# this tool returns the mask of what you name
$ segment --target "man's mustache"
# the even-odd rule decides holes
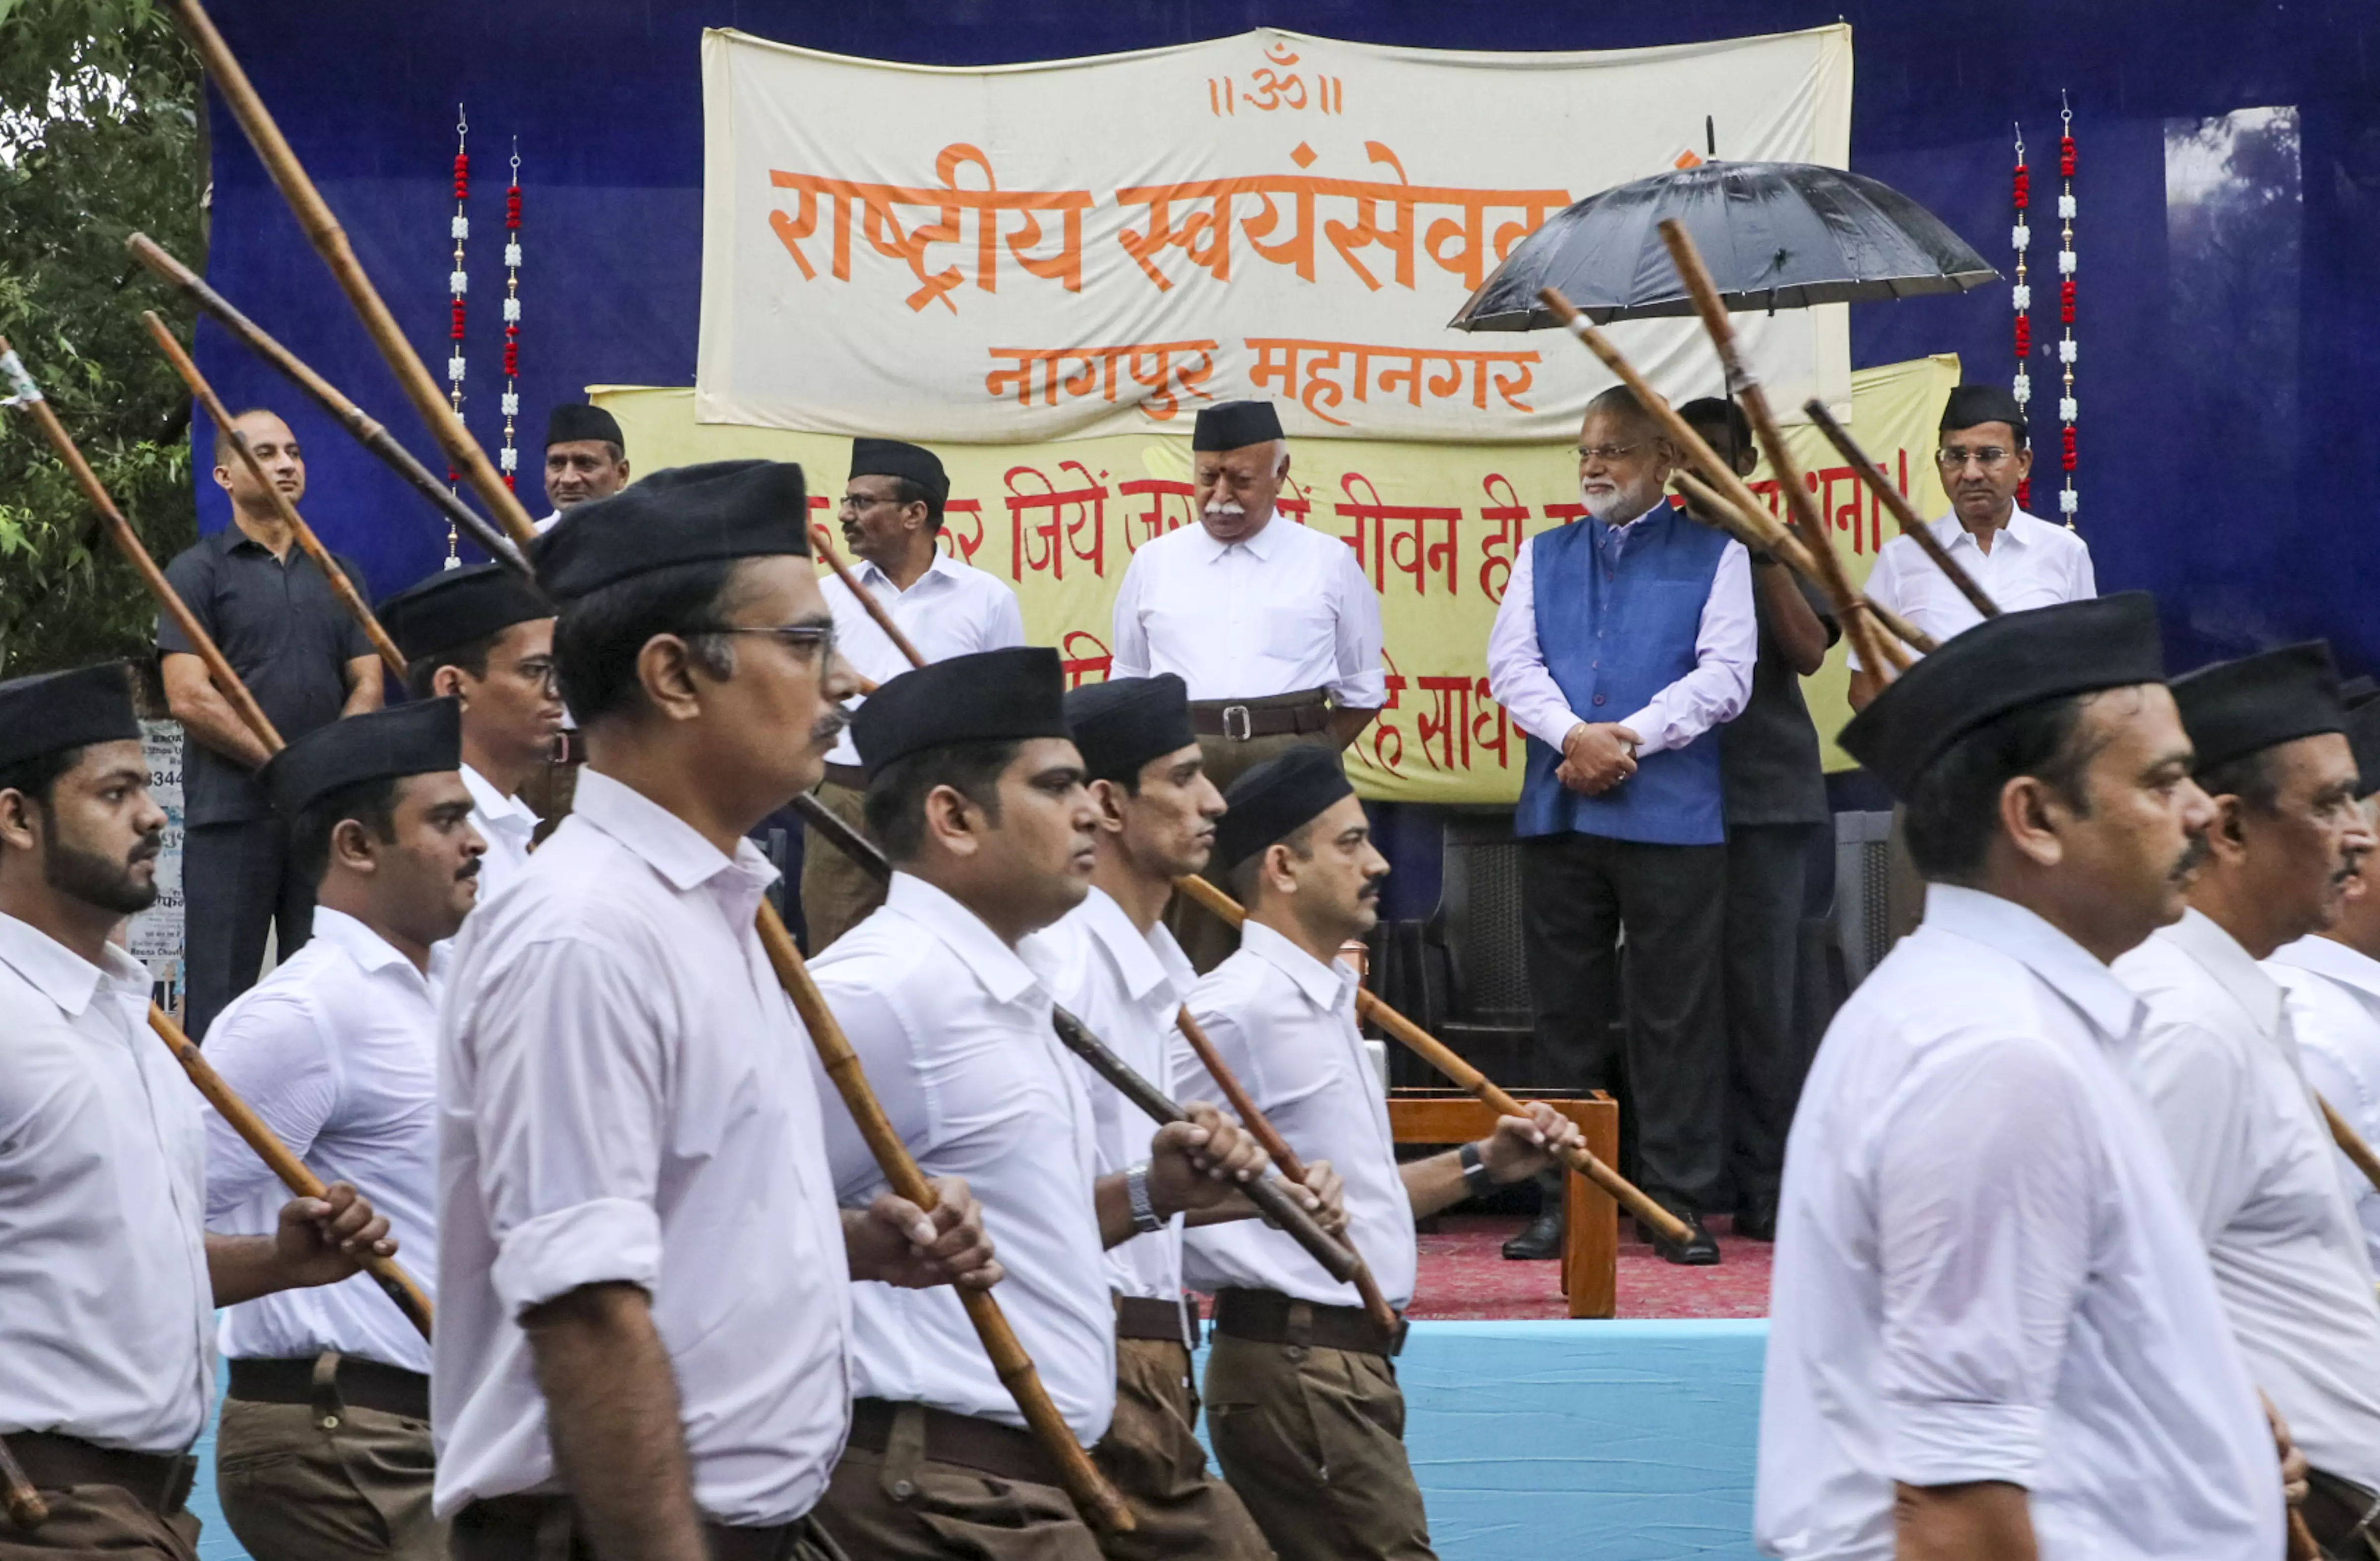
[[[456,871],[455,877],[457,881],[466,881],[476,877],[480,870],[482,858],[474,856]]]
[[[839,708],[832,708],[813,725],[812,741],[817,744],[832,744],[850,723],[849,714]]]
[[[2211,855],[2211,844],[2204,833],[2191,837],[2168,876],[2176,884],[2187,880]]]

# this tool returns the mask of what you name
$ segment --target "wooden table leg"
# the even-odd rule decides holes
[[[1571,1318],[1610,1318],[1616,1314],[1616,1266],[1619,1235],[1619,1210],[1615,1200],[1577,1175],[1565,1177],[1565,1242],[1562,1265],[1563,1285]],[[1588,1148],[1608,1164],[1618,1160],[1618,1127],[1616,1105],[1607,1097],[1597,1096],[1585,1112],[1572,1113],[1585,1133]]]

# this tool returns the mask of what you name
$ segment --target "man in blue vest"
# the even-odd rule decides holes
[[[1692,1228],[1687,1242],[1654,1241],[1670,1263],[1716,1264],[1720,1252],[1697,1218],[1718,1179],[1723,1155],[1726,1061],[1719,959],[1726,877],[1718,728],[1744,708],[1756,654],[1756,621],[1747,551],[1673,507],[1664,491],[1679,454],[1630,393],[1617,386],[1590,402],[1579,441],[1580,493],[1589,518],[1537,536],[1517,559],[1488,643],[1490,688],[1527,736],[1527,759],[1514,830],[1522,838],[1524,938],[1541,1083],[1571,1090],[1614,1089],[1624,1076],[1632,1100],[1638,1181]],[[1548,1213],[1507,1254],[1556,1256],[1560,1250],[1559,1215]],[[1624,928],[1628,951],[1624,1046],[1613,1036],[1622,987],[1618,948]]]

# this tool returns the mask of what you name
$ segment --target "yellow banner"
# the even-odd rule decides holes
[[[1569,444],[1460,445],[1314,439],[1294,442],[1283,514],[1342,538],[1382,598],[1390,702],[1351,751],[1358,788],[1368,799],[1455,804],[1508,804],[1519,794],[1524,740],[1488,693],[1485,644],[1514,557],[1530,536],[1581,516]],[[1016,589],[1029,641],[1058,647],[1075,683],[1108,674],[1112,598],[1137,546],[1193,519],[1186,436],[1132,434],[1039,445],[938,445],[953,482],[943,534],[945,549]],[[847,469],[849,442],[839,437],[697,422],[691,388],[595,387],[592,398],[620,419],[635,467],[647,472],[698,461],[756,457],[801,462],[810,477],[812,517],[825,521]],[[1852,428],[1870,454],[1928,516],[1948,507],[1930,459],[1940,406],[1960,374],[1956,357],[1938,357],[1859,371],[1852,378]],[[1855,581],[1864,578],[1876,551],[1897,528],[1872,493],[1812,428],[1794,427],[1787,432]],[[1840,648],[1804,686],[1832,768],[1848,766],[1830,740],[1848,715]],[[1765,466],[1752,482],[1781,510]]]

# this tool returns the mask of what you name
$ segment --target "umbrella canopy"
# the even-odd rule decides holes
[[[1524,331],[1556,324],[1535,296],[1541,287],[1555,286],[1593,321],[1693,314],[1693,306],[1657,228],[1662,218],[1676,217],[1691,235],[1730,309],[1772,309],[1961,291],[1998,279],[1998,273],[1949,227],[1911,199],[1871,178],[1838,169],[1803,163],[1714,162],[1629,183],[1582,200],[1524,238],[1450,322],[1466,331]]]

